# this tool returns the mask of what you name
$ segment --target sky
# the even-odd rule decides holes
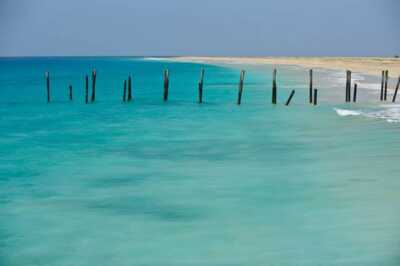
[[[245,0],[241,1],[229,0],[11,0],[0,0],[0,56],[83,56],[88,55],[172,56],[176,55],[245,56],[392,56],[400,54],[400,0]]]

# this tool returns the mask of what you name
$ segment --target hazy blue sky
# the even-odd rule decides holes
[[[225,0],[49,0],[0,0],[0,56],[51,55],[250,55],[316,55],[373,56],[377,55],[390,56],[400,53],[400,0],[245,0],[241,1]]]

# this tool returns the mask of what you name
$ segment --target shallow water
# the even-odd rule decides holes
[[[290,67],[279,69],[279,106],[270,106],[271,68],[247,68],[242,106],[235,106],[239,69],[206,65],[205,104],[196,104],[200,65],[128,58],[38,58],[34,59],[0,59],[0,265],[389,265],[400,265],[400,206],[399,123],[390,123],[376,116],[351,115],[341,116],[335,110],[382,110],[379,104],[367,102],[354,105],[339,104],[343,91],[330,81],[332,73],[321,71],[316,85],[320,88],[320,106],[314,107],[307,105],[308,90],[305,70]],[[98,73],[97,103],[84,105],[83,75],[95,67]],[[122,82],[130,72],[134,74],[133,84],[134,102],[122,105]],[[166,67],[171,72],[170,102],[162,103],[162,71]],[[43,72],[51,71],[53,103],[46,104]],[[293,87],[297,90],[290,108],[282,105]],[[67,86],[73,84],[75,101],[68,102]]]

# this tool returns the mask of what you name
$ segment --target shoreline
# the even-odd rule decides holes
[[[239,64],[248,65],[277,65],[298,66],[306,68],[310,68],[334,70],[350,70],[356,73],[380,77],[382,70],[389,70],[389,76],[392,78],[398,78],[400,75],[400,59],[398,58],[361,57],[208,57],[187,56],[173,57],[167,59],[178,62],[185,62],[204,63],[218,65],[235,65]]]

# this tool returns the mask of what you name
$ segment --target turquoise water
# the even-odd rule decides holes
[[[382,109],[377,103],[361,103],[357,106],[340,104],[345,87],[336,87],[327,81],[330,73],[321,72],[317,85],[320,90],[319,107],[306,105],[308,94],[305,70],[287,67],[278,70],[279,87],[277,107],[270,104],[272,67],[248,67],[241,107],[236,106],[237,84],[241,67],[205,66],[206,72],[204,95],[206,104],[197,104],[197,82],[202,65],[132,58],[27,58],[0,60],[0,265],[296,265],[400,265],[400,259],[400,163],[399,123],[390,123],[378,116],[358,114],[371,114]],[[93,67],[97,69],[97,103],[84,105],[84,74],[89,74]],[[121,104],[123,80],[132,73],[134,101],[128,104]],[[162,103],[162,72],[167,67],[170,72],[170,102]],[[47,69],[51,73],[53,102],[46,105],[44,74]],[[282,105],[294,87],[296,94],[290,107]],[[358,111],[356,115],[340,116],[335,109]],[[73,86],[74,102],[68,102],[68,84]]]

